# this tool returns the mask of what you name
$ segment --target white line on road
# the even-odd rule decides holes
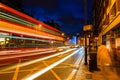
[[[76,50],[76,51],[64,58],[63,58],[60,60],[56,62],[45,68],[39,71],[28,77],[21,80],[32,80],[43,74],[53,68],[66,60],[81,50]]]

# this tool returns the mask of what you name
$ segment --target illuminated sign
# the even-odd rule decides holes
[[[92,25],[85,25],[83,28],[84,31],[87,31],[92,30]]]

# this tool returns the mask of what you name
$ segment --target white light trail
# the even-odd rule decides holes
[[[1,51],[0,53],[0,57],[2,55],[6,55],[6,56],[10,54],[16,54],[29,53],[41,52],[42,51],[55,50],[53,49],[44,49],[32,50],[28,49],[30,50],[21,51],[23,50],[12,50],[8,51],[10,50],[6,51]]]
[[[5,57],[1,58],[0,59],[0,60],[11,59],[12,58],[16,58],[28,56],[32,56],[42,54],[54,52],[56,52],[56,50],[51,50],[49,51],[36,53],[28,54],[19,55],[18,57],[18,55],[14,56],[7,56],[4,58]]]
[[[16,52],[20,52],[22,50],[10,50],[6,51],[0,51],[0,55],[11,54],[15,53]]]
[[[53,55],[52,55],[42,58],[37,59],[23,63],[21,63],[20,67],[26,66],[32,64],[36,63],[40,61],[48,59],[53,57],[57,57],[56,56],[64,54],[73,50],[76,50],[74,49],[69,49],[71,50],[67,50],[63,52],[57,53]],[[0,71],[4,71],[9,70],[16,68],[16,64],[15,66],[12,66],[8,68],[1,70]]]
[[[46,72],[58,65],[66,60],[81,50],[78,50],[73,53],[64,58],[63,58],[60,60],[45,68],[41,70],[30,76],[26,78],[22,79],[23,80],[32,80],[36,78]]]
[[[78,66],[82,60],[84,55],[84,54],[83,50],[79,52],[81,55],[82,56],[79,56],[77,61],[76,61],[74,65],[75,65],[76,69],[73,69],[69,76],[68,75],[67,79],[64,80],[72,80],[74,76],[77,71],[77,68],[80,66]],[[82,49],[84,48],[80,48]]]

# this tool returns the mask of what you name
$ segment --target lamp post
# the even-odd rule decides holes
[[[89,64],[87,62],[87,33],[85,31],[85,65]]]
[[[84,32],[85,30],[85,65],[87,65],[87,36],[88,30],[89,32],[92,28],[92,25],[84,25],[83,30]]]
[[[84,23],[86,26],[87,22],[87,4],[86,0],[84,0]],[[85,65],[87,65],[87,35],[85,30],[84,29],[85,33]],[[85,27],[84,26],[84,28],[85,28]]]

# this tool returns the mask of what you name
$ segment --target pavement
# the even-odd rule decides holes
[[[89,62],[88,65],[84,65],[84,58],[80,64],[78,71],[75,76],[73,80],[120,80],[120,75],[118,75],[115,67],[107,66],[99,66],[97,67],[101,70],[95,71],[91,71],[93,72],[89,71]]]

